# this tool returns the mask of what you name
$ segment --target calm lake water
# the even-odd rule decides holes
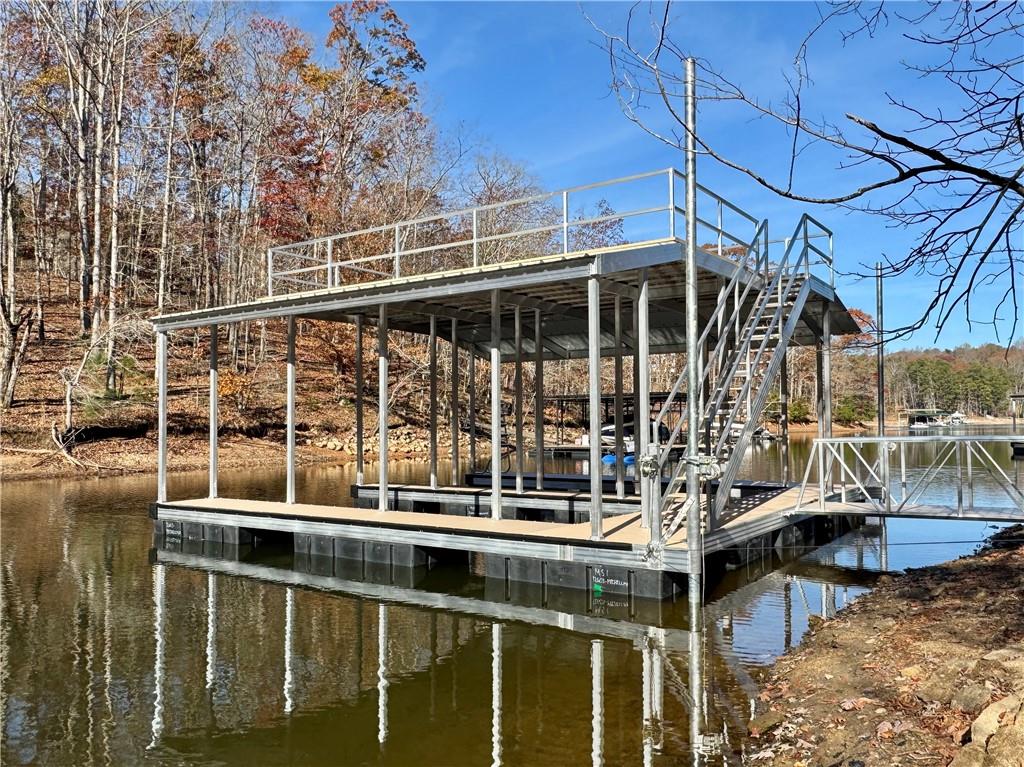
[[[889,520],[886,528],[864,527],[814,551],[788,551],[730,574],[713,588],[701,618],[705,630],[693,638],[684,603],[628,603],[595,595],[503,589],[462,567],[448,566],[409,576],[341,578],[294,559],[289,546],[263,546],[238,561],[220,560],[195,551],[155,552],[147,506],[156,494],[154,477],[4,483],[2,490],[2,695],[2,764],[402,765],[669,764],[693,761],[693,742],[703,743],[702,764],[737,764],[743,760],[746,727],[760,669],[801,639],[811,614],[832,613],[869,588],[883,567],[894,570],[936,562],[971,552],[994,528],[981,522]],[[299,500],[345,503],[352,477],[349,467],[313,466],[299,471]],[[254,470],[220,474],[222,496],[283,497],[282,472]],[[750,476],[775,477],[781,463],[776,446],[757,446],[748,454]],[[171,496],[205,495],[205,473],[171,476]],[[422,479],[425,466],[410,462],[394,466],[395,481]],[[698,673],[703,717],[691,718],[691,673]],[[1022,462],[1011,463],[1006,445],[998,460],[1018,485],[1022,486]],[[793,441],[794,470],[800,473],[810,445],[807,439]]]

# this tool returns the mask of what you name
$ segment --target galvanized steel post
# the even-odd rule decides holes
[[[381,304],[379,308],[378,331],[378,430],[379,452],[379,484],[378,509],[383,512],[388,510],[388,381],[389,371],[388,348],[388,325],[387,304]]]
[[[428,346],[429,430],[428,440],[429,444],[429,484],[432,489],[436,489],[438,485],[438,445],[437,422],[437,324],[436,315],[430,315],[429,322],[429,337]]]
[[[523,352],[522,339],[521,306],[517,304],[514,310],[514,343],[515,347],[514,376],[515,443],[516,461],[515,477],[516,487],[516,493],[521,495],[524,491],[524,469],[525,461],[523,440],[524,434],[523,370],[522,361]]]
[[[598,278],[592,275],[588,280],[588,325],[589,399],[589,451],[591,540],[597,540],[603,538],[602,521],[602,498],[603,488],[601,454],[601,364],[600,291]]]
[[[217,483],[218,473],[218,401],[219,397],[218,382],[218,326],[215,324],[210,326],[209,401],[209,498],[216,498],[218,493]]]
[[[642,476],[642,462],[651,453],[650,390],[650,363],[649,292],[648,273],[646,269],[641,269],[638,294],[636,305],[636,318],[637,350],[634,362],[636,367],[635,376],[639,386],[639,399],[634,398],[634,432],[637,479],[641,487],[641,526],[649,529],[649,542],[653,545],[660,544],[661,536],[660,524],[655,520],[652,486],[654,482],[660,482],[660,475],[656,474],[653,478]]]
[[[616,497],[620,499],[625,497],[624,424],[623,382],[622,316],[621,296],[615,293],[614,300],[614,417],[615,469],[615,485]]]
[[[501,519],[502,471],[501,452],[502,448],[501,437],[502,416],[501,411],[501,358],[500,353],[501,335],[500,294],[498,290],[491,290],[491,348],[490,353],[491,373],[491,519]]]
[[[535,349],[535,448],[536,452],[535,465],[535,489],[543,490],[544,468],[544,393],[542,317],[540,309],[535,309],[534,317],[535,329],[534,341]]]
[[[288,316],[287,338],[286,409],[286,503],[295,503],[295,420],[296,398],[295,394],[296,382],[295,348],[296,324],[294,315]]]
[[[362,485],[364,481],[364,391],[363,347],[364,333],[364,315],[357,315],[355,319],[356,332],[355,347],[355,419],[356,459],[356,485]]]
[[[157,463],[158,475],[157,502],[167,502],[167,366],[168,340],[166,331],[157,331],[157,337],[156,368],[158,392],[158,459]]]
[[[689,599],[692,611],[701,602],[703,559],[700,495],[698,484],[698,444],[699,414],[696,405],[700,399],[698,360],[698,339],[696,240],[697,233],[696,188],[696,87],[695,62],[690,57],[686,62],[686,191],[685,296],[688,429],[686,451],[686,490],[690,504],[687,516],[687,543],[689,558]]]
[[[450,409],[451,452],[451,481],[453,486],[458,486],[460,477],[459,456],[460,452],[459,386],[459,369],[460,359],[458,343],[458,320],[453,318],[451,322],[451,384],[449,410]]]

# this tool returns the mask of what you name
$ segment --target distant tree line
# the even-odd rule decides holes
[[[890,416],[901,410],[925,408],[962,412],[969,416],[1006,416],[1010,407],[1009,394],[1024,392],[1024,341],[1009,347],[993,344],[976,346],[962,345],[952,349],[915,349],[887,353],[885,359],[886,409]],[[877,416],[877,364],[874,351],[844,337],[833,340],[833,417],[836,422],[850,424],[871,421]],[[813,349],[794,349],[789,352],[791,384],[790,419],[796,423],[813,420],[815,412],[815,362]]]

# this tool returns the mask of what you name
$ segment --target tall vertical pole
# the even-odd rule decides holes
[[[157,371],[158,399],[158,480],[157,501],[162,503],[167,501],[167,368],[168,340],[166,331],[158,331],[157,336],[157,359],[156,363]]]
[[[502,468],[501,453],[502,448],[501,441],[501,364],[500,349],[501,337],[500,294],[498,290],[491,290],[491,348],[490,353],[491,383],[491,519],[501,519]]]
[[[634,430],[636,465],[638,472],[642,463],[639,463],[651,453],[650,393],[649,314],[649,295],[648,272],[643,268],[640,272],[639,290],[637,301],[637,352],[634,362],[636,366],[635,377],[639,387],[639,399],[635,397],[634,418]],[[650,543],[657,545],[661,539],[661,530],[660,521],[655,521],[654,496],[652,492],[652,479],[638,476],[637,480],[641,487],[641,526],[649,529]],[[656,475],[653,480],[660,483],[660,476]]]
[[[688,429],[686,451],[686,489],[691,507],[687,516],[687,541],[689,557],[689,597],[691,613],[695,613],[702,596],[701,580],[703,565],[703,550],[701,524],[700,493],[698,485],[698,445],[699,413],[696,405],[700,399],[698,360],[698,336],[696,242],[697,230],[696,189],[696,80],[694,59],[690,58],[686,60],[686,222],[686,253],[685,295]]]
[[[460,431],[459,402],[459,369],[460,359],[458,341],[458,319],[451,319],[451,373],[450,412],[451,452],[451,484],[457,487],[460,483],[460,447],[459,443]]]
[[[535,309],[534,320],[535,387],[535,436],[535,448],[536,452],[535,465],[535,489],[542,490],[544,483],[544,384],[543,369],[543,350],[542,317],[540,309]]]
[[[601,365],[600,288],[598,278],[592,275],[588,280],[588,343],[589,391],[589,451],[591,540],[598,540],[603,537],[602,520],[603,513],[602,506],[603,484],[601,456]]]
[[[877,406],[878,432],[881,437],[885,437],[885,380],[884,357],[884,316],[882,267],[881,262],[876,262],[876,293],[877,353]],[[878,445],[878,460],[883,488],[885,507],[888,512],[891,508],[890,471],[889,464],[890,453],[887,444],[883,442]],[[968,467],[970,459],[968,452]]]
[[[388,424],[389,414],[388,399],[389,395],[388,322],[387,308],[386,304],[381,304],[379,308],[378,329],[378,430],[379,452],[379,483],[378,509],[383,512],[388,510]]]
[[[287,337],[286,411],[286,503],[295,503],[295,419],[296,399],[295,395],[296,381],[295,347],[296,333],[296,324],[294,315],[290,315],[288,318]]]
[[[876,262],[876,315],[877,337],[876,359],[877,363],[877,407],[878,429],[879,436],[885,436],[885,380],[884,357],[884,313],[882,267],[881,262]]]
[[[477,420],[476,397],[476,355],[473,343],[468,348],[469,355],[467,375],[468,379],[468,403],[469,435],[469,471],[474,473],[477,469]]]
[[[356,330],[355,349],[355,397],[356,481],[356,485],[362,485],[364,481],[364,411],[364,366],[363,357],[364,319],[363,315],[357,315],[355,319]]]
[[[436,489],[438,485],[438,454],[437,413],[437,323],[435,315],[431,315],[429,319],[428,365],[429,413],[429,484],[432,489]]]
[[[210,326],[209,401],[209,498],[216,498],[218,494],[217,480],[218,470],[218,402],[219,395],[218,386],[218,326],[215,324]]]
[[[514,337],[515,345],[514,378],[515,441],[516,463],[515,477],[516,493],[521,495],[524,491],[524,469],[525,461],[523,440],[524,436],[523,367],[522,361],[523,354],[521,312],[521,307],[516,305],[514,311]]]
[[[623,378],[622,319],[621,298],[617,293],[614,297],[614,421],[615,465],[615,490],[617,498],[622,499],[625,495],[624,431]]]
[[[634,496],[643,493],[638,461],[643,454],[640,448],[640,436],[639,407],[640,401],[639,348],[639,321],[638,300],[634,298],[631,302],[631,328],[633,336],[631,376],[631,406],[633,426],[634,480],[633,491]],[[641,513],[641,528],[647,528],[647,518]]]
[[[817,373],[816,377],[818,432],[819,440],[832,437],[831,388],[830,320],[829,304],[823,304],[822,336],[817,345],[816,363]],[[830,458],[827,463],[823,460],[819,465],[819,473],[821,486],[827,493],[832,487],[832,466],[833,462]]]
[[[787,484],[790,480],[789,443],[789,384],[788,351],[783,353],[780,377],[780,429],[782,464],[782,481]]]
[[[831,318],[830,305],[826,304],[822,320],[822,332],[823,336],[822,349],[822,377],[823,399],[822,407],[824,422],[824,431],[827,438],[832,438],[832,398],[831,375]]]

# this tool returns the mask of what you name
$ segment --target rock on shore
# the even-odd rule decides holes
[[[778,766],[889,767],[893,765],[933,765],[961,767],[1024,767],[1024,546],[1024,525],[999,532],[980,553],[938,566],[914,570],[895,577],[883,576],[878,588],[812,631],[796,650],[778,661],[763,685],[758,714],[750,722],[750,734],[754,741],[750,763]]]

